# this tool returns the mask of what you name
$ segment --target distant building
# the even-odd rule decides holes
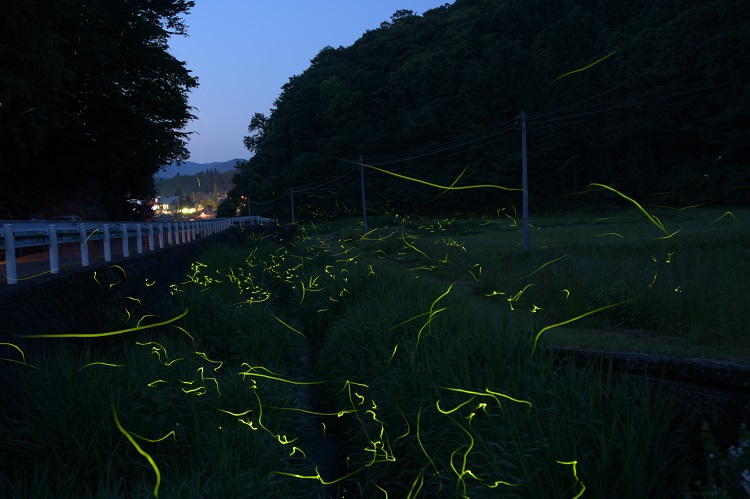
[[[179,212],[179,204],[180,196],[166,196],[164,197],[157,198],[156,202],[154,206],[154,214],[157,216],[165,214],[174,215]]]

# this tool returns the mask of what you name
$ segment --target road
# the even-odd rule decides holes
[[[31,281],[36,277],[50,273],[49,246],[33,248],[26,248],[23,255],[16,258],[18,285]],[[80,243],[59,243],[58,250],[58,269],[81,267]],[[89,263],[104,262],[104,240],[93,240],[88,242]],[[123,257],[123,248],[119,241],[113,241],[111,252],[112,262]],[[0,285],[7,285],[5,265],[5,260],[0,258]],[[137,255],[137,237],[129,237],[129,256]],[[148,253],[148,237],[146,234],[143,238],[143,251]],[[158,236],[156,242],[158,248]]]

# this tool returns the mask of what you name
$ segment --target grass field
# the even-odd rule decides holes
[[[124,302],[122,308],[100,310],[109,323],[108,336],[81,338],[41,338],[49,347],[34,357],[2,344],[3,369],[12,370],[21,383],[1,410],[0,459],[4,475],[0,492],[5,497],[453,497],[689,497],[713,497],[697,481],[687,457],[699,436],[682,432],[673,394],[637,377],[615,374],[605,365],[576,366],[558,361],[544,346],[561,345],[749,361],[746,298],[748,290],[748,211],[695,210],[643,212],[635,210],[606,213],[574,213],[532,218],[530,253],[523,251],[519,218],[502,210],[487,218],[431,220],[388,217],[371,218],[368,232],[355,220],[288,228],[284,242],[248,234],[246,247],[221,249],[194,265],[183,282],[174,284],[164,303]]]

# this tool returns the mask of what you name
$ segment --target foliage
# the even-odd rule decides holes
[[[187,159],[185,126],[191,118],[186,94],[198,84],[185,66],[168,52],[168,36],[187,35],[181,15],[186,15],[195,2],[184,0],[172,0],[115,2],[95,0],[89,2],[28,0],[13,3],[5,14],[9,25],[0,35],[3,64],[0,77],[0,158],[4,171],[0,194],[18,212],[51,213],[77,213],[87,218],[116,216],[128,197],[142,197],[153,192],[152,176],[162,165]]]
[[[323,47],[307,70],[286,82],[268,115],[257,113],[251,119],[246,145],[255,155],[241,167],[232,196],[249,194],[260,202],[272,202],[269,211],[286,220],[290,205],[284,193],[294,186],[301,220],[316,220],[319,211],[344,216],[359,204],[358,154],[364,154],[364,163],[444,186],[486,184],[520,188],[519,112],[528,111],[528,153],[531,205],[537,209],[592,201],[584,189],[591,181],[608,183],[638,197],[660,192],[659,205],[748,202],[747,133],[750,115],[750,91],[741,54],[750,50],[750,36],[745,28],[750,18],[750,7],[742,0],[665,0],[641,5],[601,0],[535,0],[521,3],[490,0],[458,0],[420,15],[402,10],[348,47]],[[437,199],[434,190],[369,169],[365,176],[369,211],[433,214],[471,213],[478,209],[519,202],[519,192],[477,191],[469,202],[449,191]]]
[[[665,296],[658,314],[715,321],[713,304],[722,305],[722,326],[746,322],[746,285],[742,268],[746,238],[744,211],[722,216],[714,210],[659,212],[657,217],[669,228],[681,223],[682,231],[670,239],[653,239],[660,231],[639,212],[572,213],[535,221],[534,254],[521,251],[518,221],[506,210],[492,217],[437,219],[380,216],[367,231],[355,220],[289,225],[278,238],[252,233],[242,235],[247,245],[218,248],[193,264],[179,284],[170,285],[164,299],[152,304],[132,297],[122,309],[105,310],[115,334],[99,338],[42,338],[26,356],[6,343],[0,367],[21,380],[0,410],[1,494],[29,498],[42,489],[57,496],[146,497],[154,488],[154,471],[117,428],[111,408],[161,470],[161,497],[381,497],[489,497],[684,497],[696,478],[689,468],[689,438],[678,425],[691,417],[679,411],[671,387],[637,373],[617,372],[605,361],[578,365],[535,346],[540,331],[548,330],[538,345],[556,344],[570,331],[548,327],[617,300],[633,300],[638,307],[621,312],[618,306],[579,320],[596,329],[595,341],[609,329],[638,327],[640,318],[658,315],[646,305]],[[699,289],[702,308],[674,291],[677,284],[688,294]],[[732,349],[747,343],[746,333],[733,338]],[[153,329],[165,316],[180,319]],[[744,437],[728,454],[745,449]]]
[[[741,426],[738,433],[738,440],[736,445],[731,445],[726,449],[726,453],[717,446],[707,424],[704,424],[701,435],[704,447],[707,471],[706,482],[697,482],[704,499],[714,498],[719,499],[724,499],[744,497],[750,497],[750,433],[745,425]]]
[[[155,183],[156,192],[163,196],[188,196],[195,202],[205,205],[218,206],[220,198],[224,196],[232,187],[232,180],[234,172],[219,173],[216,169],[212,169],[192,175],[177,175],[171,178],[156,178]]]

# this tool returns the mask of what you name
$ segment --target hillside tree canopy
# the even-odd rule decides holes
[[[187,0],[94,0],[83,2],[72,0],[25,0],[9,3],[5,13],[5,27],[0,33],[0,161],[4,178],[0,186],[0,203],[8,207],[16,216],[25,213],[56,214],[69,211],[88,218],[122,215],[126,197],[140,197],[153,193],[153,176],[163,165],[188,159],[186,124],[194,118],[188,105],[188,92],[199,84],[183,63],[167,52],[169,36],[186,36],[187,30],[183,20],[195,3]]]
[[[365,164],[387,170],[393,174],[365,168],[368,212],[467,213],[520,203],[519,191],[477,190],[444,192],[391,175],[398,174],[444,186],[489,184],[521,188],[520,112],[527,112],[529,180],[532,208],[541,209],[602,201],[606,193],[585,191],[591,182],[610,185],[633,196],[676,207],[704,203],[745,203],[749,201],[750,71],[743,58],[750,50],[750,4],[742,0],[659,0],[645,4],[599,0],[532,0],[525,2],[486,0],[458,0],[418,15],[403,9],[347,47],[323,47],[304,72],[288,79],[269,113],[253,115],[245,144],[255,155],[239,164],[230,203],[247,194],[259,213],[288,220],[290,188],[294,188],[297,217],[338,216],[359,211],[359,154]]]

